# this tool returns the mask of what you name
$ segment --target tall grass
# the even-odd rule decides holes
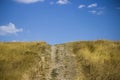
[[[47,80],[46,78],[49,74],[48,71],[50,67],[49,67],[51,63],[50,52],[50,45],[44,42],[0,42],[0,80]],[[73,80],[120,80],[120,42],[118,41],[115,42],[111,41],[101,40],[97,40],[99,41],[83,41],[73,42],[62,44],[67,49],[74,55],[73,57],[75,61],[75,67],[76,73],[73,75],[75,75],[75,79]],[[56,75],[55,71],[54,71],[50,74],[52,74],[54,78]],[[24,75],[26,74],[25,78],[23,78],[23,74]],[[67,76],[70,73],[66,73]],[[37,78],[38,75],[42,75],[38,77]],[[30,78],[27,79],[26,76]],[[72,72],[72,68],[70,71]],[[57,80],[56,78],[53,79]],[[67,63],[66,66],[68,66]]]
[[[77,73],[76,80],[119,80],[120,78],[120,42],[116,42],[108,41],[99,40],[97,41],[88,41],[76,42],[68,43],[67,46],[71,48],[74,54],[77,61],[77,69],[76,67]]]
[[[26,71],[30,69],[35,65],[36,65],[39,59],[40,59],[39,55],[43,55],[43,52],[46,46],[46,45],[49,46],[44,42],[39,42],[41,43],[35,42],[16,42],[12,43],[8,42],[4,43],[5,42],[1,42],[0,45],[0,80],[21,80],[22,76]]]

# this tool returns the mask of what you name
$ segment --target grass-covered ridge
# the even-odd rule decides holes
[[[99,41],[89,41],[85,42],[87,41],[77,42],[67,43],[67,46],[71,48],[73,52],[73,53],[75,56],[77,63],[76,61],[77,69],[76,67],[77,71],[77,76],[76,80],[119,80],[120,78],[120,42],[116,42],[101,40],[97,40]],[[80,76],[81,75],[83,76]]]
[[[69,80],[119,80],[120,78],[120,42],[118,41],[111,41],[100,40],[96,41],[85,41],[69,42],[69,43],[54,45],[57,46],[57,50],[53,52],[56,54],[56,58],[57,64],[62,61],[62,68],[58,68],[56,68],[52,70],[51,66],[52,62],[51,57],[51,45],[48,44],[44,42],[0,42],[0,80],[58,80],[59,76],[60,76],[58,70],[59,69],[59,70],[63,69],[63,74],[65,74],[63,78],[66,80],[68,80],[68,77],[70,77],[65,75],[69,75],[73,77]],[[54,73],[56,74],[55,76],[53,75],[53,70],[55,70]],[[52,77],[54,76],[54,78],[50,78],[50,76]],[[63,56],[64,52],[66,55]],[[70,61],[70,60],[74,60],[75,61]],[[62,59],[59,58],[63,57],[62,58]],[[70,69],[73,68],[75,69]],[[60,51],[59,49],[60,47]]]
[[[44,53],[45,49],[46,49],[50,46],[48,45],[44,42],[12,42],[14,43],[10,42],[1,42],[0,45],[0,80],[21,80],[23,75],[26,71],[30,69],[31,71],[31,69],[34,65],[38,64],[38,62],[41,58],[41,57],[45,55]]]

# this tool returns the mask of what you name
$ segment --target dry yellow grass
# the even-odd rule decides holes
[[[32,68],[33,66],[37,64],[37,62],[40,58],[39,55],[43,55],[44,49],[48,47],[50,47],[44,42],[13,42],[15,43],[5,42],[6,43],[1,42],[0,45],[0,80],[19,80],[21,79],[23,74],[28,70]]]
[[[73,74],[74,79],[72,80],[119,80],[120,78],[120,42],[118,41],[115,42],[111,41],[99,40],[97,41],[88,41],[72,42],[58,45],[56,46],[60,46],[63,45],[71,54],[75,63],[70,66],[72,66],[75,65],[73,70],[76,70],[76,72],[77,73]],[[0,42],[0,80],[48,80],[47,77],[49,74],[49,70],[51,62],[51,52],[50,48],[51,46],[44,42]],[[66,67],[71,65],[68,63],[73,62],[71,61],[67,61],[70,60],[68,55],[67,57],[63,58],[64,64]],[[56,51],[58,59],[61,53],[57,52]],[[58,74],[54,76],[55,75],[51,73],[51,75],[55,77],[60,73],[53,73]],[[69,75],[68,71],[67,73],[66,71],[65,75]],[[56,80],[58,79],[54,78],[52,79]],[[72,68],[70,71],[72,72]],[[63,52],[65,51],[60,51]]]
[[[115,42],[109,41],[99,40],[97,41],[88,41],[76,42],[68,43],[67,45],[73,49],[73,53],[74,53],[76,57],[75,57],[77,61],[77,68],[76,68],[78,72],[77,74],[77,78],[75,79],[82,80],[119,80],[120,78],[120,42]],[[82,72],[79,72],[80,71]],[[81,75],[83,76],[80,76]]]

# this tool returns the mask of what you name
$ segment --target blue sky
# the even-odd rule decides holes
[[[120,0],[0,0],[0,41],[45,41],[51,44],[61,43],[73,41],[86,40],[96,40],[100,39],[115,40],[120,40]]]

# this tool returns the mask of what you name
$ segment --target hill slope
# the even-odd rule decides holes
[[[1,42],[0,45],[0,80],[119,80],[120,78],[120,42],[115,42],[109,41],[100,40],[96,41],[88,41],[72,42],[61,44],[54,45],[50,45],[44,42],[16,42],[12,43],[8,42]]]

